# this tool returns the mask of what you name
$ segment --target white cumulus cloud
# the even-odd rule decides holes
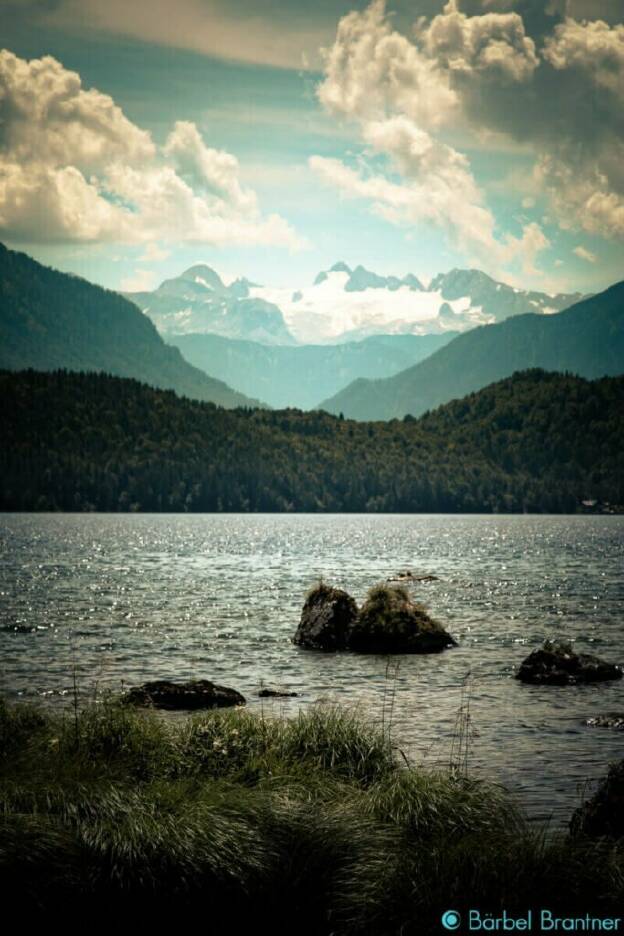
[[[473,174],[468,157],[439,138],[440,128],[460,113],[460,96],[453,83],[456,73],[491,73],[499,80],[524,81],[538,65],[534,42],[525,35],[521,18],[515,13],[466,17],[452,1],[429,23],[418,21],[413,41],[391,29],[382,0],[375,0],[363,12],[351,12],[340,21],[334,46],[327,52],[325,78],[317,90],[320,101],[330,113],[355,120],[363,145],[376,156],[385,157],[392,177],[381,170],[365,172],[334,158],[314,156],[308,161],[311,168],[345,197],[369,200],[373,212],[393,224],[408,226],[426,222],[444,230],[452,242],[483,265],[498,269],[516,261],[526,271],[535,274],[535,257],[550,245],[538,224],[527,225],[518,236],[496,232],[496,221]]]
[[[596,255],[581,245],[579,245],[573,249],[573,253],[578,257],[592,264],[596,263],[598,259]]]
[[[176,122],[162,149],[155,144],[149,133],[134,125],[109,96],[94,89],[83,89],[80,76],[50,56],[27,61],[6,50],[0,51],[0,233],[11,241],[44,241],[195,242],[214,244],[268,244],[296,248],[302,243],[288,223],[277,215],[262,216],[254,192],[242,184],[238,160],[232,154],[207,146],[194,123]]]
[[[531,77],[539,62],[534,41],[526,33],[522,17],[516,13],[487,13],[483,15],[468,16],[460,11],[456,0],[451,0],[444,8],[443,13],[435,17],[422,33],[426,51],[430,57],[453,72],[490,74],[494,80],[525,81]]]

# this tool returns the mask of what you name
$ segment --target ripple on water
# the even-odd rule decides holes
[[[0,519],[0,674],[3,692],[40,697],[50,704],[66,704],[75,660],[78,682],[85,694],[159,677],[208,678],[237,687],[253,706],[291,713],[322,698],[357,704],[378,718],[391,707],[393,736],[414,763],[445,765],[448,759],[464,678],[471,673],[472,769],[501,780],[520,794],[534,816],[568,816],[590,780],[601,777],[609,761],[621,756],[622,733],[585,727],[586,717],[624,708],[622,683],[558,689],[522,685],[513,679],[514,668],[532,647],[551,635],[561,636],[617,662],[624,663],[623,601],[624,517],[220,515],[3,515]],[[412,586],[415,594],[458,637],[461,646],[436,657],[401,657],[388,669],[385,658],[305,652],[290,643],[305,591],[321,576],[362,597],[369,586],[404,569],[439,578]],[[302,693],[286,706],[257,699],[259,685],[282,685]]]

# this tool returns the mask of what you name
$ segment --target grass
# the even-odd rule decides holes
[[[111,698],[64,717],[21,705],[0,704],[0,886],[5,910],[71,920],[184,922],[201,913],[207,930],[237,934],[269,927],[272,934],[406,936],[440,932],[440,915],[447,907],[521,910],[542,905],[569,915],[573,910],[615,913],[624,896],[624,847],[615,843],[550,836],[531,827],[503,789],[456,773],[408,769],[397,759],[387,735],[364,722],[357,714],[331,707],[314,707],[293,719],[267,718],[241,710],[216,711],[174,720],[136,711]]]

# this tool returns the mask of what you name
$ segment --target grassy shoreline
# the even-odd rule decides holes
[[[529,823],[502,788],[458,773],[407,768],[385,734],[346,709],[318,706],[289,720],[236,710],[211,711],[172,721],[132,709],[114,698],[58,715],[26,705],[0,703],[0,885],[6,909],[114,921],[184,919],[201,912],[209,932],[247,933],[266,925],[275,934],[440,934],[440,916],[449,906],[462,912],[474,906],[495,914],[545,907],[561,915],[616,915],[624,900],[624,844],[550,833]]]

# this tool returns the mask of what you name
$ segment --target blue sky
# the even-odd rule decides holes
[[[549,291],[598,290],[621,278],[624,211],[620,114],[624,100],[624,29],[615,2],[476,0],[462,3],[424,2],[388,6],[323,2],[310,9],[294,2],[252,3],[183,0],[175,28],[162,2],[18,2],[4,4],[3,45],[10,52],[0,76],[5,86],[0,152],[8,181],[0,191],[0,238],[45,262],[113,288],[148,287],[200,260],[221,271],[275,286],[306,284],[339,258],[384,273],[431,275],[454,267],[477,266],[511,283]],[[33,103],[54,84],[47,110]],[[42,70],[31,64],[46,55],[57,61]],[[113,101],[120,113],[107,124]]]

